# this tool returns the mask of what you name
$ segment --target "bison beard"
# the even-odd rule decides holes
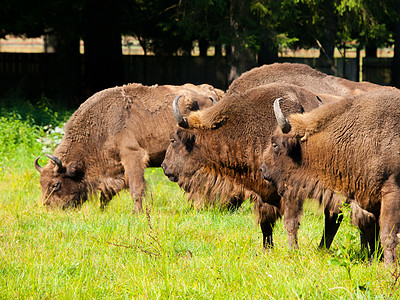
[[[213,106],[214,99],[218,99],[223,93],[208,85],[158,86],[144,86],[140,84],[130,84],[122,87],[111,88],[97,93],[84,102],[71,117],[65,127],[65,134],[60,144],[55,150],[53,155],[46,155],[50,160],[46,166],[41,167],[36,158],[35,165],[36,169],[41,173],[40,180],[42,191],[42,203],[51,207],[78,207],[92,195],[100,191],[100,200],[102,209],[118,193],[123,189],[129,187],[132,198],[135,202],[135,210],[140,213],[145,190],[144,170],[148,166],[160,166],[168,144],[168,137],[176,122],[171,114],[173,98],[182,98],[181,108],[185,115],[191,111]]]
[[[341,198],[350,203],[354,216],[354,221],[363,234],[362,238],[368,242],[372,252],[376,247],[375,240],[380,230],[380,241],[383,247],[385,263],[390,264],[396,260],[395,250],[398,243],[398,235],[400,228],[400,110],[400,92],[395,89],[388,89],[367,93],[326,105],[312,112],[301,115],[291,115],[288,120],[291,129],[285,133],[279,127],[271,139],[271,143],[265,152],[262,170],[264,177],[277,187],[278,193],[285,198],[285,206],[294,212],[285,216],[288,220],[288,233],[292,230],[297,231],[296,225],[291,225],[302,210],[302,199],[310,197],[335,207]]]

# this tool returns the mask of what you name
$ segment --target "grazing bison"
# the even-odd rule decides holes
[[[142,200],[145,190],[144,170],[148,166],[160,166],[169,143],[169,135],[175,127],[175,120],[171,114],[173,99],[182,94],[180,108],[184,114],[210,106],[218,99],[221,92],[208,85],[158,86],[144,86],[140,84],[130,84],[125,86],[107,89],[95,94],[82,104],[65,125],[65,134],[60,144],[55,150],[53,155],[45,155],[51,159],[46,166],[42,167],[38,164],[38,158],[35,162],[36,169],[41,173],[40,181],[42,189],[42,200],[45,205],[63,207],[78,206],[87,200],[91,194],[100,191],[100,199],[102,208],[120,191],[125,188],[129,188],[137,212],[142,211]]]
[[[349,96],[382,88],[382,86],[366,82],[356,82],[333,76],[328,75],[313,69],[307,65],[294,63],[275,63],[270,65],[264,65],[260,67],[254,68],[249,71],[244,73],[238,78],[232,82],[227,92],[227,95],[241,93],[255,87],[271,83],[284,83],[296,85],[307,89],[317,94],[328,94],[338,96]]]
[[[367,235],[376,236],[380,228],[380,241],[384,250],[384,259],[386,263],[392,263],[396,260],[395,250],[397,245],[400,226],[400,90],[389,88],[346,98],[326,105],[304,115],[296,114],[285,117],[286,113],[282,113],[279,107],[279,101],[275,101],[275,112],[279,127],[273,135],[270,144],[265,152],[262,168],[263,177],[277,188],[278,193],[284,198],[287,205],[298,215],[302,206],[301,199],[309,197],[326,201],[332,200],[326,195],[340,195],[346,199],[353,199],[362,208],[371,214],[378,222],[378,226],[373,225],[367,220],[359,220],[360,225]],[[291,221],[292,229],[299,224],[295,221]]]
[[[255,208],[263,234],[263,242],[265,247],[272,246],[272,229],[275,222],[282,214],[281,198],[272,187],[264,181],[259,170],[261,165],[262,151],[268,144],[272,133],[275,127],[275,120],[272,110],[273,101],[282,94],[286,101],[283,110],[287,113],[309,111],[321,105],[316,95],[300,87],[286,84],[271,84],[252,89],[243,94],[226,96],[217,104],[203,111],[191,113],[187,120],[180,114],[175,101],[174,112],[179,126],[171,136],[171,143],[167,150],[165,158],[162,164],[164,171],[171,181],[177,182],[182,189],[193,199],[196,206],[202,206],[205,199],[213,204],[222,206],[239,205],[244,199],[251,198],[255,203]],[[232,203],[232,199],[236,199],[236,203]]]

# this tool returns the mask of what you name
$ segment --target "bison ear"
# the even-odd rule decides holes
[[[286,154],[293,159],[294,162],[299,163],[300,163],[302,158],[301,149],[300,143],[298,139],[294,137],[290,137],[292,138],[289,138],[284,141],[284,146],[286,150]]]
[[[199,106],[197,101],[193,99],[186,101],[187,105],[187,108],[191,111],[196,111],[200,110]]]
[[[65,176],[75,179],[80,179],[84,177],[84,170],[82,162],[74,161],[68,165]]]
[[[195,134],[186,130],[178,129],[177,131],[177,135],[182,144],[185,145],[186,149],[188,152],[192,151],[193,148],[195,144],[196,138]]]

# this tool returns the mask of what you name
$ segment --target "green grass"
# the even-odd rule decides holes
[[[0,172],[0,299],[254,299],[395,299],[400,297],[399,270],[385,267],[383,263],[370,263],[362,258],[357,230],[347,223],[341,227],[330,251],[316,251],[323,228],[323,217],[320,209],[313,203],[307,203],[299,234],[300,250],[288,250],[286,234],[282,222],[278,222],[274,233],[275,248],[268,251],[261,250],[261,232],[254,220],[251,203],[247,203],[236,212],[222,212],[212,209],[197,211],[192,208],[176,184],[169,181],[158,167],[145,170],[148,189],[144,214],[135,214],[129,193],[125,191],[113,199],[105,211],[99,210],[99,200],[95,199],[83,205],[82,209],[64,211],[47,209],[40,204],[39,173],[33,168],[33,161],[42,145],[30,144],[18,140],[13,145],[20,149],[16,154],[5,148],[1,149],[2,153],[16,159],[3,160]],[[44,133],[42,129],[27,127],[34,141]],[[13,119],[9,119],[5,124],[11,128]],[[22,124],[29,125],[27,121],[21,120]]]

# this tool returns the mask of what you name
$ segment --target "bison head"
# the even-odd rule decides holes
[[[52,207],[58,207],[63,209],[71,207],[78,207],[87,200],[88,194],[88,186],[84,180],[84,168],[80,162],[74,161],[64,165],[60,159],[52,155],[45,154],[50,160],[46,166],[42,167],[38,164],[39,156],[35,161],[35,168],[41,173],[40,182],[42,190],[42,203],[47,206]]]
[[[274,112],[279,127],[271,137],[271,142],[263,154],[263,161],[261,166],[261,170],[263,178],[276,187],[281,196],[285,187],[279,183],[288,182],[286,177],[287,177],[296,172],[300,165],[302,160],[301,147],[301,139],[299,139],[295,136],[290,135],[291,129],[291,124],[285,117],[282,112],[279,105],[280,98],[275,100],[274,105]]]
[[[183,117],[179,110],[178,103],[181,96],[177,96],[173,102],[173,113],[176,120],[179,126],[177,130],[171,134],[170,139],[170,145],[167,149],[165,157],[162,166],[165,174],[171,181],[175,182],[179,182],[179,175],[183,172],[185,168],[186,162],[190,156],[193,149],[196,138],[194,133],[189,130],[185,130],[188,128],[188,124],[187,120]]]
[[[196,138],[195,134],[189,130],[183,128],[179,128],[171,134],[170,139],[170,144],[167,149],[165,157],[162,166],[165,174],[170,180],[174,182],[178,182],[180,175],[184,175],[185,170],[189,169],[193,170],[193,168],[185,168],[185,166],[190,165],[191,155],[192,157],[192,151],[194,147]]]

